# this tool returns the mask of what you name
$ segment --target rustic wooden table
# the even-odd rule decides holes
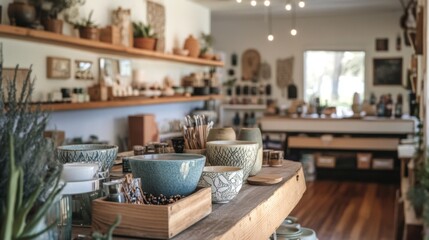
[[[283,176],[283,181],[275,185],[263,186],[257,186],[244,184],[240,192],[235,199],[225,204],[213,204],[212,209],[212,213],[200,221],[176,236],[172,239],[249,239],[268,239],[271,234],[275,231],[298,203],[306,189],[306,185],[302,167],[300,163],[289,161],[284,161],[282,167],[264,167],[259,174],[273,174]],[[114,239],[132,239],[123,237]]]

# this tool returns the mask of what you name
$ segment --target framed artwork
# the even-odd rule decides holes
[[[23,88],[23,84],[29,73],[30,69],[24,68],[18,68],[17,73],[15,81],[16,87],[17,89],[16,96],[20,96],[21,93]],[[14,79],[15,72],[15,68],[10,68],[4,67],[2,70],[2,77],[4,81],[6,84]],[[9,95],[5,92],[3,92],[7,102],[8,96]],[[6,89],[7,88],[3,89],[5,91]],[[31,78],[31,74],[30,76],[30,80]]]
[[[75,79],[80,80],[93,80],[94,78],[92,71],[93,62],[89,61],[75,60]]]
[[[388,38],[379,38],[381,39],[376,39],[376,45],[375,43],[376,48],[376,51],[388,51],[389,46],[389,42]]]
[[[69,79],[71,76],[71,60],[66,58],[52,57],[47,57],[47,78],[54,79]]]
[[[373,85],[402,85],[403,66],[403,62],[402,58],[374,58],[373,61]]]

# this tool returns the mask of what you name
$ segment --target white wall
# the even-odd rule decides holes
[[[159,121],[166,119],[182,118],[187,112],[196,107],[201,107],[203,103],[183,103],[175,104],[95,110],[60,112],[52,113],[50,125],[60,130],[66,130],[66,138],[82,137],[86,140],[90,134],[97,134],[101,139],[115,143],[118,135],[122,137],[127,136],[127,116],[131,114],[146,113],[154,113]],[[17,63],[22,67],[26,68],[33,64],[33,76],[37,77],[35,93],[37,97],[53,90],[58,90],[62,87],[86,87],[92,85],[97,81],[87,81],[71,79],[65,80],[48,80],[46,76],[46,56],[53,56],[71,58],[73,67],[74,60],[89,60],[94,63],[93,70],[94,74],[98,75],[98,57],[124,58],[120,56],[94,53],[90,51],[22,40],[18,40],[1,36],[0,40],[3,44],[4,67],[14,67]],[[165,31],[166,51],[171,52],[173,47],[178,44],[183,47],[184,41],[189,34],[199,36],[201,32],[210,33],[210,10],[188,0],[165,0],[160,2],[165,6],[166,14],[166,27]],[[133,21],[146,21],[146,0],[141,0],[87,0],[85,5],[81,7],[79,11],[81,16],[86,16],[94,8],[94,19],[101,27],[110,24],[112,10],[120,6],[126,9],[130,7]],[[168,75],[178,82],[182,76],[191,72],[206,70],[206,68],[178,63],[171,63],[163,61],[132,58],[132,67],[144,69],[147,82],[162,82],[163,78]],[[7,4],[13,0],[1,0],[0,3],[3,7],[3,23],[7,23]],[[75,34],[69,25],[64,31],[71,35]]]
[[[361,14],[341,16],[332,16],[297,18],[297,25],[298,35],[293,38],[290,34],[291,20],[285,17],[277,16],[273,18],[273,33],[275,38],[272,43],[267,40],[268,29],[263,16],[242,17],[226,16],[212,16],[212,33],[215,38],[215,48],[224,50],[227,54],[225,71],[230,67],[230,55],[234,52],[239,54],[239,65],[241,60],[241,55],[246,49],[255,48],[259,50],[263,61],[267,61],[272,67],[272,76],[273,92],[280,103],[287,100],[281,96],[280,89],[276,88],[275,73],[276,59],[295,56],[293,79],[298,88],[300,98],[303,98],[303,55],[305,50],[362,50],[366,52],[365,94],[367,98],[372,91],[378,96],[381,94],[392,93],[394,97],[401,92],[407,100],[406,90],[399,86],[372,86],[372,59],[376,57],[403,57],[403,81],[405,85],[405,72],[410,60],[412,49],[404,46],[404,40],[402,40],[402,51],[396,51],[396,36],[403,33],[399,26],[400,13],[393,13]],[[389,52],[375,52],[375,38],[389,38]],[[241,70],[240,65],[236,68],[236,72],[241,78]],[[403,110],[408,111],[408,104]]]

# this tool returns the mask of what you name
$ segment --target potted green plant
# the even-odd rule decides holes
[[[201,42],[201,47],[202,45],[200,52],[200,57],[206,59],[211,60],[216,56],[214,56],[212,48],[213,44],[213,37],[209,34],[201,33],[201,38],[200,36]]]
[[[79,34],[80,38],[88,39],[93,40],[99,40],[100,32],[98,26],[93,21],[92,19],[93,9],[89,14],[88,18],[84,18],[80,21],[76,22],[72,22],[74,28],[79,30]]]
[[[52,32],[61,34],[62,33],[63,25],[63,21],[60,19],[58,19],[58,15],[64,11],[64,10],[68,9],[77,5],[83,5],[85,2],[85,0],[45,0],[42,4],[42,9],[45,13],[45,19],[41,19],[44,26],[45,30]]]
[[[151,50],[153,50],[152,51],[156,49],[156,41],[157,41],[156,37],[157,37],[153,30],[152,26],[149,24],[145,25],[144,23],[140,22],[133,22],[133,29],[134,43],[134,47],[142,49]]]

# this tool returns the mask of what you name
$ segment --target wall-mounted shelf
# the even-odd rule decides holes
[[[225,110],[244,110],[259,111],[263,111],[267,108],[266,105],[262,104],[223,104],[221,107]]]
[[[0,25],[0,36],[7,36],[32,41],[43,42],[58,45],[69,47],[80,48],[94,52],[107,53],[140,58],[147,58],[181,63],[206,66],[220,67],[224,66],[224,63],[220,61],[209,60],[184,56],[180,56],[166,53],[151,51],[128,47],[90,40],[43,31],[6,25]]]
[[[111,108],[124,107],[146,105],[167,104],[183,102],[189,102],[202,101],[220,99],[223,97],[220,95],[208,95],[206,96],[195,96],[187,97],[183,96],[171,97],[147,98],[133,98],[121,100],[107,101],[88,102],[82,103],[57,103],[41,104],[42,110],[53,111],[64,111],[83,110],[94,109]]]

